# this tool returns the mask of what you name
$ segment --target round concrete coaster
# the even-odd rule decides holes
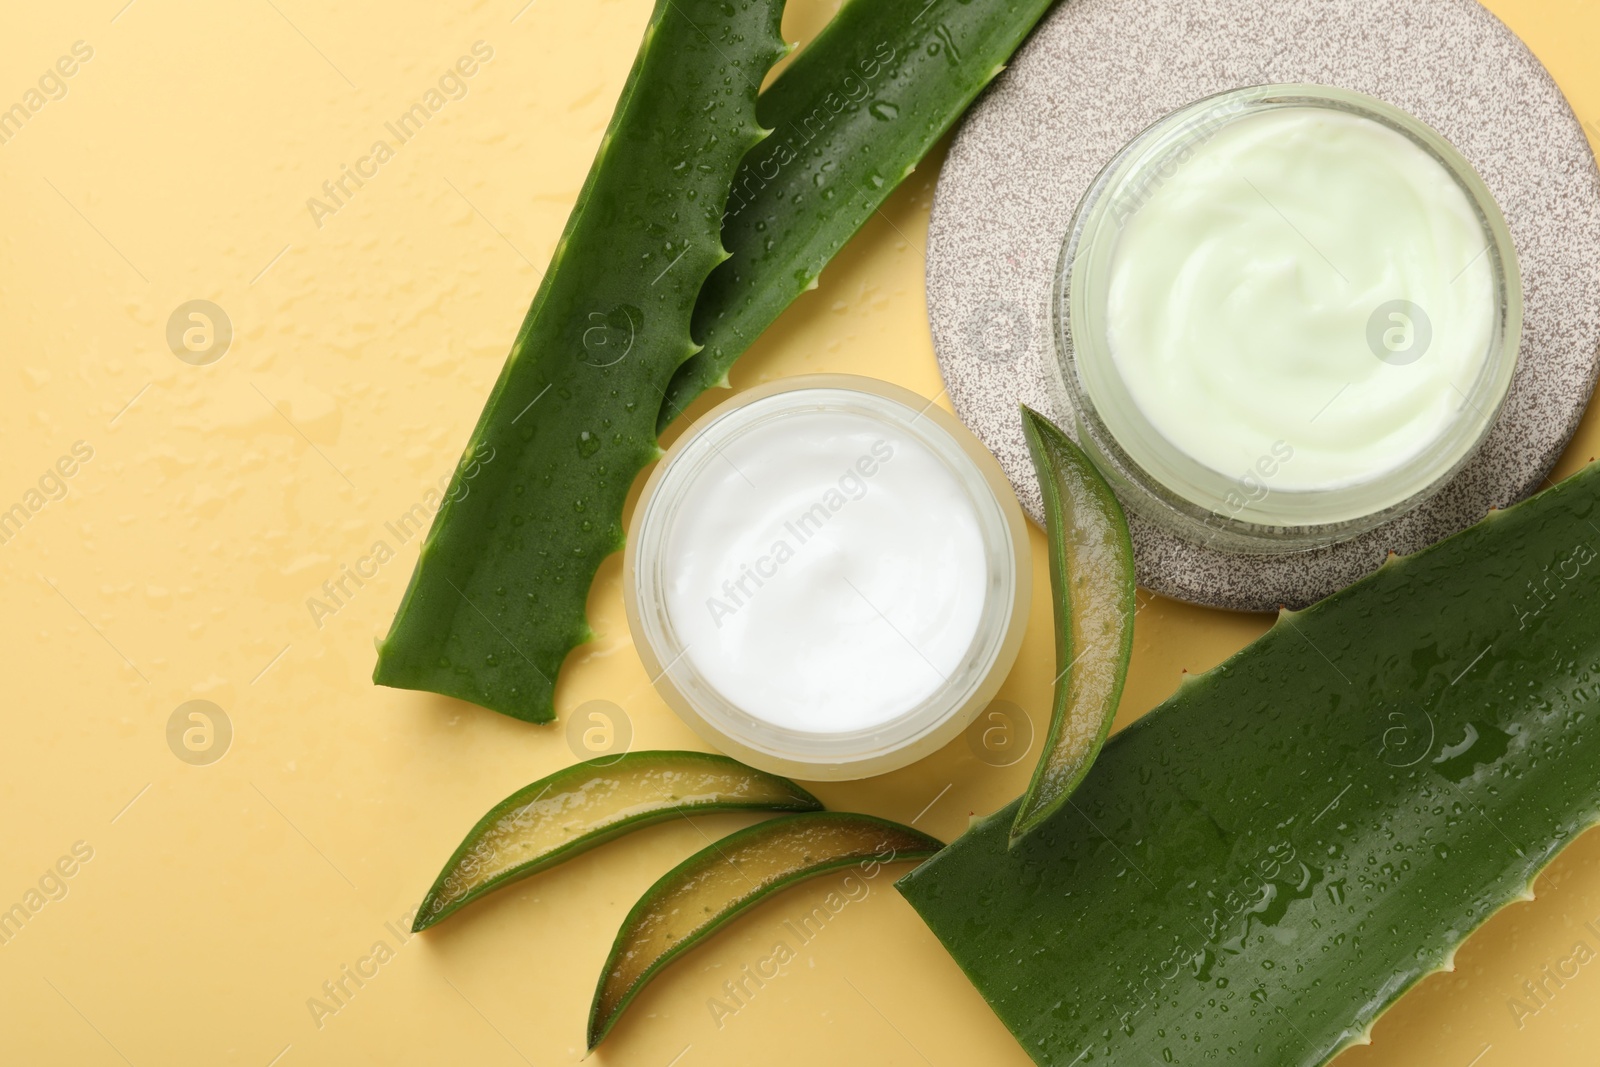
[[[1242,610],[1304,606],[1375,570],[1390,551],[1410,554],[1537,490],[1577,425],[1594,384],[1600,336],[1600,176],[1582,129],[1548,73],[1515,35],[1473,0],[1301,0],[1070,0],[1056,8],[965,120],[941,173],[931,220],[927,274],[928,312],[941,369],[957,413],[996,454],[1027,509],[1038,522],[1041,501],[1016,412],[1020,400],[1073,431],[1073,420],[1046,383],[1046,360],[1054,360],[1050,307],[1054,267],[1080,197],[1095,175],[1131,137],[1172,110],[1213,93],[1253,84],[1301,82],[1329,84],[1375,95],[1422,118],[1449,139],[1479,170],[1510,222],[1523,276],[1526,311],[1520,362],[1505,409],[1481,453],[1444,491],[1420,508],[1367,535],[1327,549],[1289,556],[1241,557],[1185,542],[1135,520],[1133,530],[1141,585],[1190,602]]]

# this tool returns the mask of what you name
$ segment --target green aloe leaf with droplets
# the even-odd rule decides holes
[[[432,528],[375,669],[376,683],[441,692],[531,721],[552,720],[555,680],[568,651],[590,637],[584,606],[595,571],[622,542],[622,508],[637,472],[658,455],[657,432],[705,389],[723,380],[731,364],[817,276],[998,72],[1053,0],[852,0],[756,101],[757,86],[780,53],[779,0],[659,0],[627,84],[555,256],[464,454],[494,450],[467,487],[460,472]]]
[[[1592,465],[1563,484],[1414,556],[1392,559],[1377,573],[1302,612],[1284,613],[1271,631],[1113,738],[1060,812],[1012,847],[1013,806],[988,817],[898,885],[1029,1054],[1040,1064],[1241,1063],[1310,1067],[1365,1037],[1374,1021],[1406,988],[1451,962],[1460,943],[1497,910],[1527,894],[1533,878],[1567,842],[1600,820],[1600,467]]]
[[[467,455],[490,455],[467,484],[460,471],[434,523],[376,665],[378,684],[432,690],[531,721],[551,721],[555,680],[567,651],[589,637],[584,603],[600,561],[621,546],[623,503],[637,473],[657,456],[655,417],[674,371],[697,350],[689,334],[692,309],[705,277],[727,256],[718,237],[732,177],[743,154],[766,135],[755,119],[756,85],[785,50],[778,32],[783,0],[659,0],[619,103],[550,265],[468,444]]]

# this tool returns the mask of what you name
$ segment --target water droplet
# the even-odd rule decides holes
[[[597,436],[586,430],[579,433],[577,441],[577,447],[580,457],[587,458],[595,454],[601,446],[601,442]]]
[[[898,117],[898,107],[890,102],[879,100],[869,106],[869,113],[874,117],[883,121],[890,121]]]

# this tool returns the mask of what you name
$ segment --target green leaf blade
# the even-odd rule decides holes
[[[760,78],[785,50],[778,32],[782,0],[659,0],[607,133],[559,244],[437,515],[374,671],[376,683],[439,692],[537,723],[552,720],[555,678],[568,651],[591,636],[584,616],[587,593],[600,562],[623,544],[623,503],[636,474],[657,456],[655,417],[673,372],[695,350],[689,331],[692,309],[706,275],[724,259],[719,225],[736,163],[763,135],[754,118]]]
[[[662,430],[703,391],[724,381],[733,363],[797,296],[812,286],[824,267],[879,208],[999,71],[1054,0],[851,0],[762,94],[757,111],[762,125],[775,132],[745,158],[733,180],[722,240],[733,257],[710,275],[695,312],[694,335],[705,347],[677,371],[657,422]]]
[[[1450,961],[1464,937],[1525,890],[1558,850],[1600,818],[1600,616],[1595,509],[1600,472],[1593,466],[1558,487],[1415,556],[1399,560],[1333,598],[1284,620],[1263,638],[1112,739],[1063,813],[1010,849],[1003,816],[978,826],[898,885],[1025,1048],[1039,1063],[1234,1061],[1310,1067],[1360,1039],[1401,992]]]

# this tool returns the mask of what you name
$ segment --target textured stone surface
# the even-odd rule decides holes
[[[1581,127],[1547,71],[1514,34],[1473,0],[1324,0],[1286,5],[1259,0],[1076,0],[1055,9],[963,123],[942,171],[931,223],[927,275],[928,312],[941,369],[957,413],[997,455],[1029,513],[1038,521],[1041,503],[1015,409],[1019,400],[1048,413],[1071,432],[1073,420],[1047,385],[1047,361],[1054,358],[1050,299],[1057,257],[1084,189],[1127,140],[1165,114],[1201,97],[1251,84],[1310,81],[1365,92],[1408,110],[1441,132],[1477,167],[1508,218],[1523,275],[1526,311],[1519,366],[1503,413],[1481,452],[1437,497],[1392,523],[1333,548],[1289,556],[1243,558],[1188,543],[1135,520],[1133,533],[1141,585],[1184,600],[1243,611],[1313,602],[1375,569],[1390,551],[1409,554],[1538,489],[1576,427],[1594,385],[1600,327],[1600,176]]]

